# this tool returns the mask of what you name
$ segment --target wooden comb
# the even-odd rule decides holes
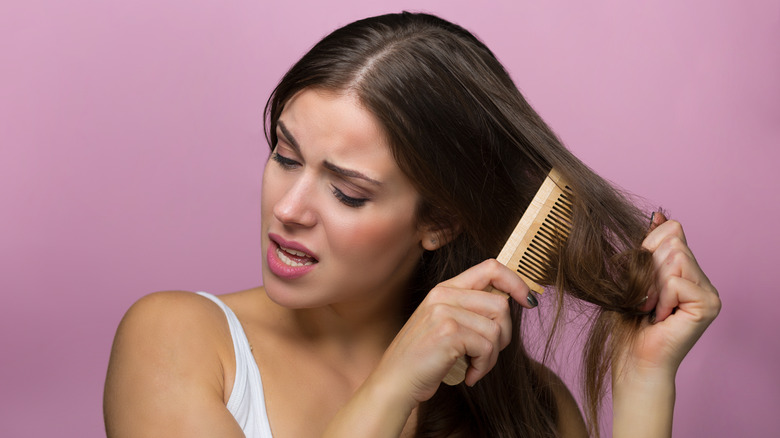
[[[547,176],[497,257],[498,261],[516,271],[532,291],[542,294],[544,289],[539,283],[545,279],[547,272],[550,268],[553,255],[568,237],[572,227],[573,197],[572,191],[558,171],[553,168]],[[461,357],[442,381],[449,385],[456,385],[464,380],[468,364],[466,357]],[[502,295],[508,298],[507,294],[494,288],[490,292]]]

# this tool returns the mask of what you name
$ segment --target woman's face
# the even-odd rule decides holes
[[[277,130],[278,141],[264,170],[262,196],[262,216],[263,278],[267,293],[278,304],[291,308],[307,308],[333,304],[386,299],[405,285],[422,253],[421,240],[428,235],[417,225],[415,210],[419,195],[393,159],[381,127],[372,115],[362,107],[354,95],[307,89],[300,92],[287,102],[279,119]]]

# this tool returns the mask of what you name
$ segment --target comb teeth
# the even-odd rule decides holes
[[[552,169],[547,176],[497,258],[499,262],[514,268],[532,290],[542,294],[544,288],[539,284],[545,280],[555,254],[568,237],[572,226],[573,208],[573,193],[556,169]]]
[[[544,218],[538,229],[519,259],[516,271],[536,283],[540,283],[545,277],[553,256],[562,242],[567,239],[572,225],[573,205],[571,199],[571,189],[566,185],[564,190],[559,193],[549,212]]]
[[[515,266],[518,274],[534,292],[541,293],[545,290],[539,283],[544,280],[554,254],[567,238],[572,227],[573,207],[573,192],[554,167],[547,176],[496,259],[508,267]],[[463,381],[469,365],[465,357],[460,357],[443,381],[446,385],[454,385]],[[506,293],[493,288],[491,292],[507,297]]]

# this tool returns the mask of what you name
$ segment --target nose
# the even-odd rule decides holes
[[[312,227],[316,222],[316,215],[312,207],[312,203],[314,198],[314,183],[305,177],[302,177],[289,187],[282,196],[275,204],[273,208],[274,217],[283,224],[289,226],[293,226]]]

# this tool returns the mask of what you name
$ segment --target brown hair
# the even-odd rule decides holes
[[[286,102],[298,91],[311,87],[355,93],[384,127],[396,161],[420,193],[419,219],[445,230],[457,230],[457,235],[447,246],[424,254],[410,288],[408,309],[410,314],[432,287],[487,258],[495,257],[549,170],[554,166],[567,178],[575,196],[572,236],[559,251],[547,284],[576,298],[592,303],[596,313],[584,354],[586,411],[591,433],[598,434],[597,413],[615,346],[634,334],[641,316],[636,311],[646,294],[652,279],[649,254],[639,248],[649,219],[625,197],[571,154],[520,94],[507,72],[489,49],[466,29],[431,15],[406,13],[374,17],[354,22],[326,36],[286,73],[266,104],[266,133],[270,146],[276,145],[276,123]],[[524,349],[521,331],[521,307],[512,302],[514,340],[500,355],[495,368],[475,386],[441,387],[434,397],[419,408],[417,437],[469,436],[502,437],[556,437],[557,412],[553,395]],[[563,295],[558,293],[558,313],[563,306]]]

